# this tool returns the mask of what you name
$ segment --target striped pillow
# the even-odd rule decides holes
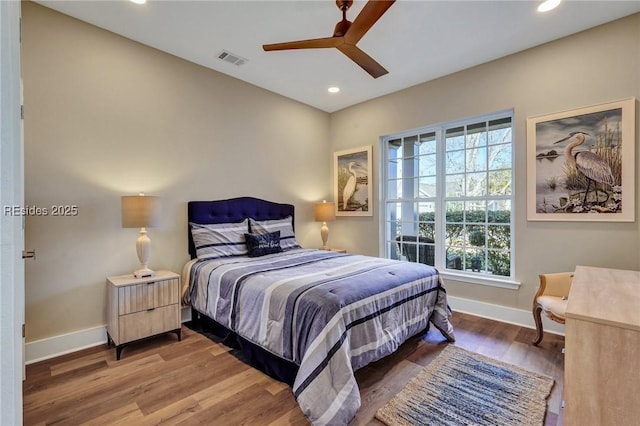
[[[251,233],[260,234],[265,234],[277,231],[280,231],[280,245],[283,250],[288,250],[294,248],[300,248],[300,245],[296,241],[292,221],[292,216],[289,216],[283,219],[273,220],[257,221],[251,218],[250,219],[250,225]]]
[[[248,218],[243,221],[236,223],[202,224],[190,223],[192,236],[196,250],[196,254],[198,258],[213,258],[231,256],[247,255],[248,251],[246,246],[244,234],[248,232]]]

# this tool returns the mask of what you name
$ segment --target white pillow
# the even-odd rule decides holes
[[[250,219],[250,225],[251,233],[258,234],[265,234],[277,231],[280,231],[280,245],[283,251],[294,248],[300,248],[300,245],[296,241],[292,221],[292,216],[289,216],[283,219],[273,220],[257,221],[251,218]]]
[[[248,232],[248,218],[239,223],[201,224],[190,223],[192,236],[198,258],[211,258],[231,256],[247,255],[248,253],[244,234]]]

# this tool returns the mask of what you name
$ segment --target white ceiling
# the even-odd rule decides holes
[[[424,1],[398,0],[357,44],[390,73],[375,80],[336,49],[324,49],[263,52],[262,44],[331,36],[335,23],[342,19],[334,0],[280,1],[218,1],[150,0],[142,6],[126,0],[42,1],[40,4],[147,45],[323,110],[331,112],[563,37],[640,11],[640,1],[563,1],[556,10],[542,14],[535,10],[540,1]],[[239,67],[216,58],[223,49],[248,60],[245,64]],[[356,0],[346,16],[352,22],[364,5],[365,0]],[[327,93],[327,87],[336,85],[342,89],[338,94]]]

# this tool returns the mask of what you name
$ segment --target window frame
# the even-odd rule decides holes
[[[515,130],[514,109],[508,109],[490,113],[429,125],[385,135],[379,138],[380,154],[379,158],[381,171],[379,175],[380,187],[379,209],[381,213],[379,222],[380,248],[380,257],[392,258],[390,251],[396,237],[387,227],[390,205],[401,203],[434,203],[434,262],[442,277],[463,282],[513,289],[519,288],[520,283],[515,280],[516,261],[515,256],[515,227],[516,223],[515,194]],[[481,122],[487,122],[510,118],[511,126],[511,137],[510,180],[511,190],[509,195],[492,195],[488,192],[482,197],[462,197],[487,201],[504,200],[510,203],[510,242],[509,252],[510,276],[496,275],[488,273],[446,268],[446,202],[449,200],[446,193],[446,131],[460,126],[464,127]],[[389,171],[391,162],[389,156],[388,142],[395,140],[415,137],[419,140],[420,136],[435,133],[436,145],[436,197],[421,197],[417,195],[410,197],[388,198],[390,181],[398,180],[397,176],[391,177]],[[487,215],[482,225],[487,226],[492,225]],[[401,159],[405,160],[409,158],[403,152]],[[483,172],[489,174],[489,163]],[[402,227],[403,219],[395,219]],[[488,150],[491,145],[487,142],[484,146]],[[415,226],[419,226],[420,220],[415,220]],[[408,174],[416,178],[421,175],[417,174]],[[470,172],[464,170],[465,176]],[[487,243],[483,249],[487,250]]]

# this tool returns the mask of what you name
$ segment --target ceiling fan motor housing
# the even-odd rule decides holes
[[[347,20],[342,20],[336,24],[333,35],[335,37],[340,37],[344,36],[351,25],[351,22]]]

